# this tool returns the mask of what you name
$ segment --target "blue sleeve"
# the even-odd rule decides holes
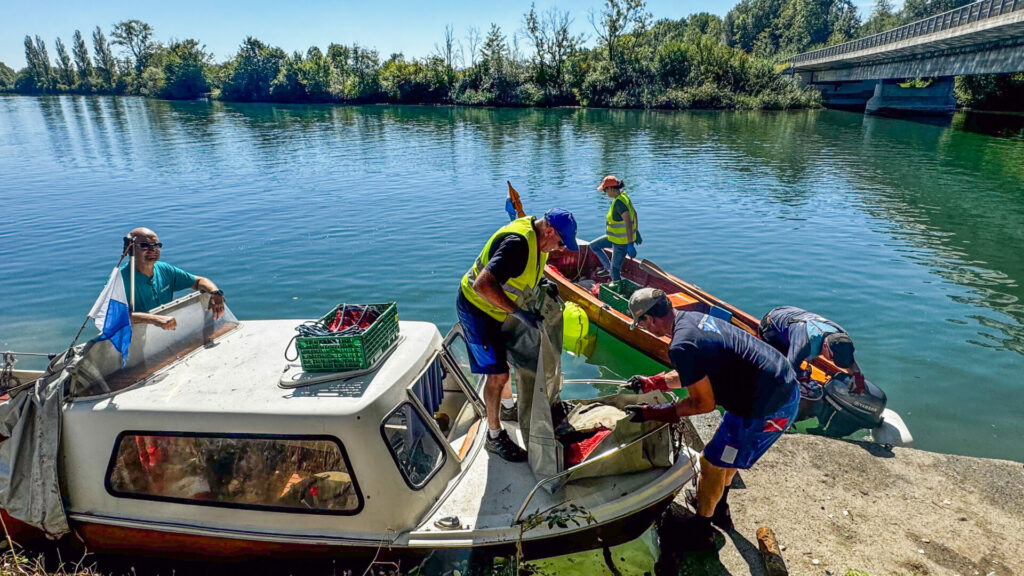
[[[787,358],[794,369],[799,369],[800,364],[810,356],[811,350],[811,343],[808,337],[806,326],[802,323],[797,324],[791,324],[789,327],[789,345]]]
[[[192,274],[169,264],[168,267],[171,273],[171,281],[172,291],[176,292],[178,291],[192,288],[196,281],[196,277]]]
[[[670,347],[669,355],[672,365],[679,375],[682,387],[688,387],[696,383],[707,376],[707,372],[700,360],[696,344],[689,342],[684,342],[675,344]]]

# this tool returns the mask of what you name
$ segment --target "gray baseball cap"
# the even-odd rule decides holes
[[[633,319],[630,325],[630,329],[633,330],[638,326],[640,318],[663,299],[668,300],[664,291],[654,288],[645,287],[637,290],[631,295],[628,305],[628,309]]]

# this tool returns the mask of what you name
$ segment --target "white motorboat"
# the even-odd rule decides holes
[[[216,322],[204,308],[202,295],[192,293],[155,312],[177,317],[175,332],[137,325],[127,366],[108,342],[89,342],[76,360],[66,366],[65,399],[61,406],[59,474],[68,526],[90,551],[166,555],[189,559],[262,557],[268,554],[296,557],[421,557],[440,549],[487,547],[499,554],[520,549],[530,558],[626,542],[643,532],[698,470],[696,454],[662,426],[547,477],[537,478],[527,463],[509,463],[483,450],[486,432],[476,378],[468,372],[465,346],[457,329],[444,338],[433,323],[401,321],[399,340],[373,370],[361,374],[305,373],[282,355],[301,320],[238,321],[229,313]],[[671,443],[671,464],[630,473],[576,478],[598,462],[607,462],[654,439]],[[26,537],[37,531],[19,520],[10,509],[2,515],[11,533]],[[515,439],[519,433],[516,423],[504,423]],[[44,375],[21,372],[22,380]]]

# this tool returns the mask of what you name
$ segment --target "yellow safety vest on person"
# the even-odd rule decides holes
[[[485,245],[482,251],[470,269],[463,277],[461,283],[461,290],[466,299],[479,309],[500,322],[504,322],[508,315],[506,311],[491,303],[474,290],[473,285],[480,273],[488,264],[491,247],[495,240],[509,234],[516,234],[524,237],[528,240],[529,256],[525,271],[518,276],[508,280],[502,287],[506,295],[513,303],[517,303],[526,292],[534,289],[542,274],[548,255],[539,252],[536,232],[533,227],[534,217],[526,217],[515,220],[495,232]]]
[[[611,243],[623,245],[635,242],[638,225],[636,213],[630,198],[625,192],[621,192],[612,202],[606,216],[606,236]],[[619,221],[615,221],[613,211],[615,205],[618,200],[622,200],[628,210],[633,226],[633,237],[627,239],[627,232],[625,220]]]

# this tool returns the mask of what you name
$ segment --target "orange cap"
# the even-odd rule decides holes
[[[617,187],[621,188],[624,187],[624,183],[615,176],[613,175],[606,175],[601,184],[596,190],[603,190],[610,187]]]

